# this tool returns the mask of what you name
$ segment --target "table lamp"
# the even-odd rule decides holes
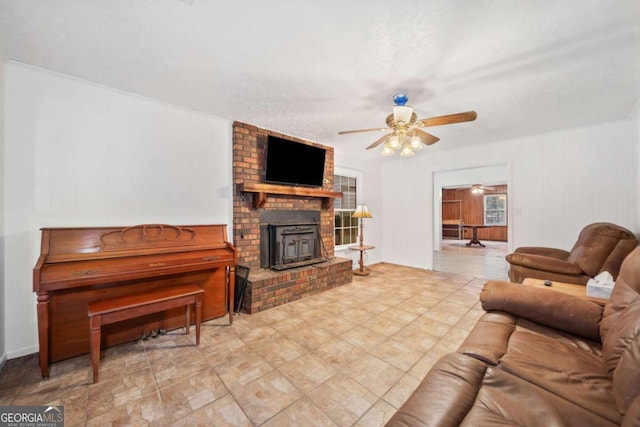
[[[368,209],[366,204],[360,204],[362,205],[357,205],[357,207],[353,215],[352,214],[352,218],[359,218],[360,220],[360,236],[359,240],[361,248],[363,245],[363,218],[372,218],[372,216]]]
[[[364,276],[369,274],[369,271],[364,268],[363,256],[363,252],[368,249],[372,249],[374,246],[364,246],[363,241],[363,218],[372,218],[371,214],[368,210],[367,206],[363,204],[364,205],[358,205],[352,217],[353,218],[360,218],[360,246],[351,246],[350,249],[356,250],[360,250],[359,263],[359,270],[354,270],[353,274]]]

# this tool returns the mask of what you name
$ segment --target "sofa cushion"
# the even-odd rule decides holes
[[[498,367],[522,379],[614,423],[620,423],[621,417],[616,407],[611,381],[604,368],[600,343],[568,334],[519,318],[515,330],[509,339],[508,350],[500,360]]]
[[[577,405],[527,381],[491,365],[487,369],[475,402],[460,425],[477,427],[512,426],[544,427],[555,426],[618,426],[620,422],[613,422],[596,414],[588,409]],[[429,423],[422,425],[438,425]]]
[[[529,382],[498,368],[466,355],[457,353],[451,353],[444,356],[436,363],[415,391],[391,418],[386,425],[390,427],[409,426],[439,426],[443,427],[464,426],[538,426],[543,427],[581,425],[610,427],[618,424],[597,415],[592,412]]]

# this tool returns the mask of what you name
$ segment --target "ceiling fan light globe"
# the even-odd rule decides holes
[[[400,138],[396,135],[393,135],[389,137],[388,144],[389,147],[394,150],[399,149],[401,146]]]
[[[401,153],[400,154],[401,157],[409,157],[414,155],[414,152],[409,145],[410,144],[405,144],[402,149]]]
[[[412,150],[421,150],[423,147],[422,141],[419,136],[413,135],[410,142],[410,146]]]
[[[394,150],[391,148],[386,144],[385,144],[381,153],[382,156],[390,156],[394,155]]]
[[[409,106],[400,105],[402,106],[397,105],[393,107],[394,122],[398,123],[399,122],[408,123],[411,121],[411,117],[413,113],[413,108]]]

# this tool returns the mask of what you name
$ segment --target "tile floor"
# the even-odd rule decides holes
[[[447,239],[441,241],[441,251],[434,253],[433,265],[436,271],[460,273],[462,270],[464,274],[491,279],[502,280],[508,280],[507,272],[508,268],[508,264],[505,258],[508,249],[507,242],[483,241],[486,247],[482,247],[475,245],[469,247],[465,246],[469,239],[463,240],[451,240]]]
[[[222,318],[203,323],[200,346],[193,346],[193,329],[189,337],[181,329],[156,338],[121,345],[102,351],[99,384],[91,384],[90,356],[86,355],[53,364],[49,380],[40,380],[36,354],[9,360],[0,372],[0,405],[64,405],[67,426],[93,425],[258,426],[382,426],[414,390],[436,360],[447,352],[455,351],[482,313],[478,300],[479,291],[486,280],[468,275],[423,270],[383,263],[370,266],[371,274],[366,277],[355,276],[352,283],[253,315],[237,315],[231,327]]]

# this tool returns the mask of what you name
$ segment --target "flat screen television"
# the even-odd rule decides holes
[[[270,183],[282,184],[300,186],[321,187],[323,183],[326,150],[322,148],[269,135],[267,141],[266,167],[265,182]]]

